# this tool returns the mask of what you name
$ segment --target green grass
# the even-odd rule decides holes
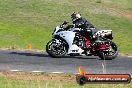
[[[12,79],[10,78],[1,76],[0,79],[0,88],[131,88],[132,86],[131,82],[130,84],[86,84],[82,86],[79,85],[75,82],[70,82],[66,81],[62,80],[64,81],[58,79],[56,80],[57,79],[51,80],[53,79],[49,80],[38,80],[40,79],[33,80],[29,80],[31,79],[34,78],[32,77],[37,75],[31,75],[30,76],[30,77],[29,76],[29,74],[27,78],[29,78],[31,78],[30,79],[23,80],[25,79],[16,79],[12,77]],[[12,76],[15,74],[9,74]],[[19,78],[19,74],[18,77],[16,78]],[[71,79],[74,80],[76,79]]]
[[[27,48],[27,44],[31,42],[33,49],[45,49],[45,46],[47,42],[51,39],[51,34],[54,27],[58,25],[64,21],[65,20],[67,20],[71,22],[70,15],[73,11],[79,11],[82,15],[84,17],[90,21],[92,23],[99,29],[108,29],[113,30],[114,42],[117,43],[119,50],[120,53],[131,54],[132,54],[132,25],[132,19],[128,18],[127,17],[123,15],[123,16],[120,14],[131,14],[132,12],[132,1],[130,0],[79,0],[0,0],[0,48],[16,47],[19,48],[25,49]]]
[[[15,80],[8,80],[1,78],[0,81],[1,81],[0,84],[0,88],[110,88],[114,87],[113,88],[117,86],[117,88],[131,88],[132,86],[131,84],[119,84],[113,85],[115,84],[87,84],[83,86],[81,86],[75,83],[74,84],[65,82],[55,81],[29,81]]]

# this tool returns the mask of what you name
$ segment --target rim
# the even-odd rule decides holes
[[[53,42],[52,40],[48,47],[49,52],[51,52],[53,54],[57,55],[61,55],[65,53],[66,51],[65,47],[62,41],[61,41],[58,43],[56,43],[55,39]]]

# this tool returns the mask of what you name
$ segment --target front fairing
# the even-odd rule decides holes
[[[69,46],[68,53],[68,54],[73,53],[82,53],[84,51],[82,49],[75,44],[73,43],[75,36],[75,32],[69,31],[63,31],[59,32],[53,35],[54,38],[57,38],[54,36],[59,36],[61,40],[62,39],[65,40],[65,41],[68,45]]]
[[[59,32],[64,31],[64,29],[59,26],[57,26],[54,30],[52,34],[52,36],[53,36]]]

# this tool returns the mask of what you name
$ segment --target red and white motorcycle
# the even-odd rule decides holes
[[[78,32],[82,29],[78,28],[72,27],[67,30],[65,30],[64,25],[68,24],[66,23],[68,22],[64,21],[65,22],[55,28],[53,33],[52,34],[52,40],[47,43],[46,47],[46,51],[49,55],[49,56],[53,57],[58,58],[65,56],[66,54],[72,56],[82,55],[91,56],[91,55],[98,56],[102,59],[110,60],[116,58],[118,54],[118,50],[116,45],[113,41],[112,43],[113,36],[112,38],[112,30],[101,30],[96,32],[92,37],[92,40],[91,37],[87,38],[86,36],[83,36]]]

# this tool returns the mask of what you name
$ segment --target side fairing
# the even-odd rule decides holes
[[[75,35],[75,32],[69,31],[63,31],[59,32],[54,35],[53,36],[57,35],[64,39],[68,44],[69,45],[68,54],[73,53],[82,53],[83,51],[81,48],[74,44],[73,43]]]
[[[73,43],[74,37],[75,37],[75,33],[71,31],[62,31],[57,33],[54,35],[58,35],[65,40],[66,40],[66,41],[70,47]]]

